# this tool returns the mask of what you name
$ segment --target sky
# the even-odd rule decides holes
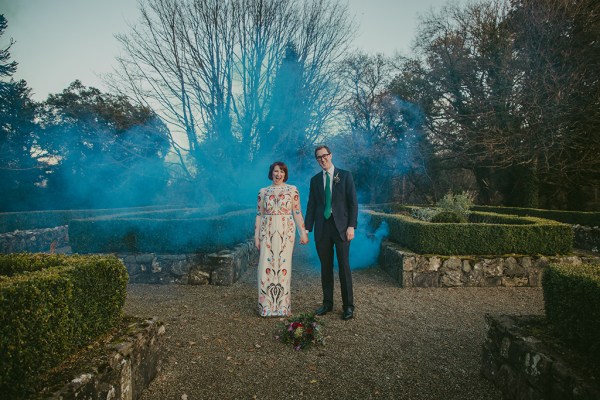
[[[139,16],[138,0],[0,0],[0,12],[8,19],[8,28],[0,39],[0,48],[7,47],[11,37],[15,42],[11,50],[12,59],[19,63],[14,79],[25,79],[32,90],[34,100],[44,101],[50,93],[59,93],[76,79],[80,79],[85,86],[93,86],[107,91],[101,76],[111,72],[116,64],[115,60],[120,52],[120,45],[113,35],[129,32],[129,26],[135,23]],[[397,53],[408,54],[415,34],[419,15],[425,14],[432,9],[439,9],[448,0],[348,0],[350,14],[355,17],[358,27],[353,45],[359,50],[369,53],[381,53],[391,56]]]

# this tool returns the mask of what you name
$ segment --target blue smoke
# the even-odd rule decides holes
[[[386,222],[375,228],[371,224],[369,215],[359,211],[358,227],[355,232],[355,237],[352,241],[350,247],[350,264],[351,270],[356,270],[368,268],[376,266],[380,250],[381,243],[389,234],[389,229]],[[309,236],[310,242],[305,246],[296,245],[295,250],[295,257],[302,260],[302,262],[308,264],[311,269],[320,274],[320,262],[316,250],[313,232]],[[334,268],[338,268],[337,260],[334,256]]]
[[[370,222],[370,217],[366,214],[360,212],[358,221],[359,227],[356,231],[356,235],[350,246],[350,257],[351,269],[359,269],[372,267],[377,265],[378,258],[380,250],[381,243],[389,234],[389,229],[387,223],[382,223],[374,232]]]

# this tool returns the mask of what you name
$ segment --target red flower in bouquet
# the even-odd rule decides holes
[[[295,350],[302,350],[309,347],[314,344],[324,344],[324,338],[322,330],[322,326],[315,318],[314,314],[307,313],[301,314],[296,317],[291,317],[279,325],[279,330],[275,337],[278,340],[284,343],[291,343]]]

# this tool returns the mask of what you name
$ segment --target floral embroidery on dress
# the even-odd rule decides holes
[[[290,185],[272,186],[261,189],[258,196],[257,215],[261,215],[259,235],[261,247],[258,266],[258,311],[261,316],[287,316],[291,314],[290,288],[292,256],[295,238],[296,226],[292,213],[300,212],[299,197],[297,187]]]

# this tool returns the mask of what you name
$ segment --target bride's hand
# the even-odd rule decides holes
[[[255,246],[259,251],[260,249],[260,240],[257,238],[255,238]]]
[[[307,234],[303,234],[300,239],[300,243],[303,244],[303,245],[308,243],[309,241],[308,235]]]

